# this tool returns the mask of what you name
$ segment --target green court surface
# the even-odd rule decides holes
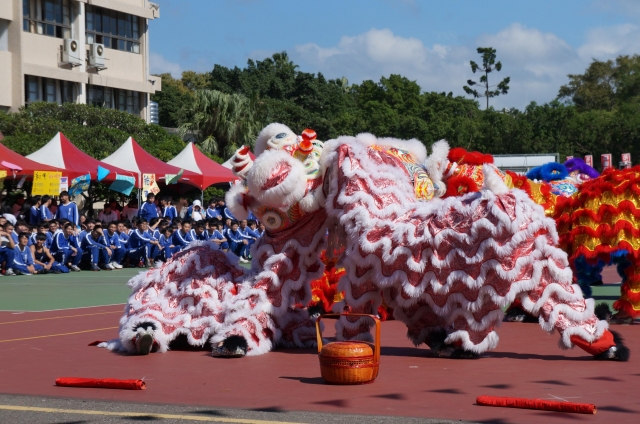
[[[119,270],[94,272],[88,271],[56,275],[52,274],[29,276],[8,276],[0,277],[0,311],[37,311],[120,304],[125,304],[132,290],[127,285],[128,280],[142,270],[131,268]]]
[[[594,299],[596,300],[596,304],[604,302],[608,304],[612,308],[613,303],[620,297],[620,283],[615,284],[607,284],[599,286],[592,286],[593,294]]]
[[[96,272],[84,271],[76,273],[53,275],[0,277],[0,311],[39,311],[120,304],[125,304],[132,290],[126,285],[127,281],[142,270],[130,268],[121,270]],[[620,295],[620,284],[608,284],[601,286],[593,286],[593,293],[596,303],[605,302],[611,305]]]

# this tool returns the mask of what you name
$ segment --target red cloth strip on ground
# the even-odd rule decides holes
[[[561,402],[548,400],[505,397],[485,396],[479,396],[476,400],[476,404],[483,406],[505,407],[525,409],[531,409],[552,411],[587,414],[596,414],[597,410],[596,406],[592,404],[587,404],[568,402]]]
[[[146,383],[141,380],[129,380],[107,379],[77,378],[68,377],[63,378],[58,378],[55,382],[57,386],[70,387],[100,388],[134,390],[146,390]]]

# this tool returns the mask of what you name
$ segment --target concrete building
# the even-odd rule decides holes
[[[149,64],[149,39],[148,20],[159,18],[159,6],[147,0],[0,0],[0,110],[16,111],[26,104],[36,101],[84,103],[127,111],[150,121],[150,95],[161,89],[161,79],[150,75]]]

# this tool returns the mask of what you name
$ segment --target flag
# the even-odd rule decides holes
[[[69,196],[76,196],[88,190],[90,184],[91,178],[91,174],[87,174],[78,177],[72,180],[70,185],[69,192]]]
[[[109,188],[110,190],[118,192],[128,196],[131,192],[134,187],[135,183],[135,178],[131,176],[128,176],[116,174],[116,179]]]
[[[100,166],[98,166],[97,173],[97,181],[102,181],[110,172],[109,170]]]
[[[166,174],[165,177],[165,182],[167,185],[172,184],[177,184],[179,180],[183,174],[184,170],[182,169],[181,168],[177,174]]]

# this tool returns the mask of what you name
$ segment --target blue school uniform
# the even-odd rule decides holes
[[[56,219],[60,220],[61,219],[66,219],[73,223],[76,227],[79,226],[79,214],[76,203],[72,202],[65,204],[59,204],[56,214]]]
[[[157,218],[158,216],[158,212],[155,203],[144,202],[140,208],[138,212],[138,216],[145,219],[149,221],[153,218]]]
[[[0,267],[1,269],[2,263],[6,263],[6,269],[12,268],[14,262],[15,250],[8,245],[0,245]]]
[[[37,225],[40,221],[40,211],[38,207],[34,206],[32,206],[30,210],[29,219],[29,223],[32,225]]]
[[[67,237],[64,232],[60,232],[53,238],[50,251],[56,261],[64,265],[70,263],[76,266],[79,264],[82,258],[82,250],[75,235]],[[70,247],[74,247],[77,251],[76,255]]]
[[[12,231],[11,235],[10,235],[16,245],[17,245],[19,240],[19,236],[17,232],[16,233],[14,229],[14,231]]]
[[[183,234],[181,230],[178,230],[173,233],[173,243],[174,247],[173,252],[174,253],[183,249],[187,247],[193,240],[190,232]]]
[[[212,231],[214,232],[209,232],[208,235],[209,240],[226,240],[223,242],[218,244],[219,248],[222,249],[228,249],[229,245],[224,236],[220,231],[216,230]]]
[[[14,259],[12,267],[14,271],[18,271],[26,275],[31,275],[31,271],[29,271],[28,266],[33,265],[36,271],[40,271],[44,269],[41,265],[35,264],[32,256],[31,249],[27,246],[24,247],[24,250],[21,250],[20,246],[15,246],[14,253]]]
[[[178,216],[176,207],[172,205],[169,205],[164,208],[163,214],[163,218],[168,218],[166,219],[172,220]]]
[[[220,212],[217,208],[207,208],[206,211],[206,218],[209,219],[222,219],[222,216]]]
[[[112,250],[112,254],[109,258],[109,262],[114,262],[120,265],[126,253],[126,249],[122,245],[120,241],[119,234],[116,232],[110,235],[107,230],[107,232],[103,232],[104,236],[104,240],[107,245]],[[115,246],[115,249],[111,248],[111,246]]]
[[[129,239],[130,237],[128,233],[123,232],[119,232],[118,235],[120,241],[120,245],[124,248],[128,250],[129,248]]]
[[[129,242],[128,256],[133,259],[139,261],[150,259],[153,259],[151,250],[153,238],[148,232],[142,232],[139,230],[133,230],[130,235]]]
[[[231,213],[229,209],[225,207],[223,211],[225,219],[229,218],[233,220],[237,220],[236,219],[232,213]]]
[[[87,263],[89,262],[97,266],[100,263],[109,263],[109,256],[107,250],[107,246],[105,243],[104,237],[101,237],[97,240],[92,237],[91,233],[87,233],[81,240],[81,246],[83,253],[83,262]]]
[[[226,237],[229,243],[229,247],[232,252],[238,256],[247,257],[249,244],[244,244],[243,241],[245,240],[249,241],[249,237],[245,235],[239,230],[234,231],[229,228],[226,233]]]
[[[40,206],[39,213],[39,220],[42,221],[49,220],[53,219],[53,215],[47,206],[43,204],[43,205]]]
[[[161,247],[163,247],[163,248],[160,253],[160,257],[165,261],[169,260],[172,256],[173,252],[172,251],[173,239],[173,235],[167,237],[166,238],[164,234],[161,234],[159,238],[159,242]]]

